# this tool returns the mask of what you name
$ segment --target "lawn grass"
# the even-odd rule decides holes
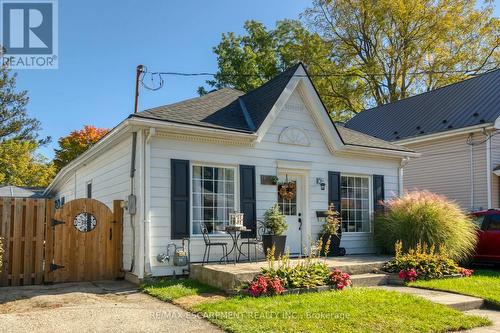
[[[389,291],[366,288],[353,288],[348,290],[305,294],[255,298],[243,296],[235,297],[215,302],[198,304],[193,307],[192,311],[199,313],[215,324],[231,332],[389,332],[440,332],[465,329],[491,324],[489,320],[475,316],[468,316],[450,308],[410,295]]]
[[[164,280],[148,282],[140,286],[142,291],[161,300],[169,302],[182,297],[196,295],[204,293],[210,293],[221,292],[217,289],[212,287],[191,279],[164,279]]]
[[[448,291],[482,298],[495,305],[496,306],[500,307],[500,271],[482,270],[476,270],[472,277],[464,278],[453,278],[445,279],[425,280],[417,281],[409,285],[415,287],[431,289],[435,290]]]

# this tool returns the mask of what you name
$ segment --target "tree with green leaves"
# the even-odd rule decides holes
[[[54,165],[43,156],[37,153],[39,143],[35,140],[16,140],[11,139],[0,142],[0,184],[5,184],[19,186],[44,187],[48,185],[55,175],[56,171]]]
[[[17,74],[11,74],[10,70],[5,64],[0,67],[0,141],[11,140],[27,140],[29,141],[38,139],[38,132],[40,129],[40,123],[37,119],[29,117],[26,110],[26,106],[29,100],[27,95],[27,91],[18,91],[16,88],[16,80]],[[47,143],[51,138],[46,138],[39,141],[40,144]]]
[[[237,36],[233,33],[223,34],[221,43],[214,48],[218,63],[218,71],[213,80],[206,81],[209,86],[218,89],[225,87],[231,87],[247,92],[254,89],[296,63],[302,61],[308,66],[308,70],[325,103],[333,118],[340,120],[348,118],[352,115],[352,110],[361,108],[360,102],[363,92],[360,87],[358,78],[337,76],[333,77],[323,76],[315,76],[327,72],[335,72],[340,70],[344,65],[331,61],[332,46],[330,42],[325,42],[318,34],[309,32],[298,20],[284,20],[278,22],[275,29],[269,30],[261,23],[254,21],[247,21],[245,25],[246,35]],[[206,93],[206,89],[201,86],[197,91],[201,94]]]
[[[471,75],[498,68],[500,64],[500,22],[492,16],[493,4],[489,2],[477,9],[475,0],[410,0],[404,1],[382,0],[314,0],[312,6],[301,15],[303,22],[287,20],[277,22],[275,29],[268,29],[259,22],[249,21],[245,23],[246,34],[240,36],[230,33],[223,34],[221,42],[214,48],[218,63],[218,70],[213,80],[207,81],[208,85],[215,88],[230,86],[246,92],[258,86],[298,61],[304,62],[310,75],[333,119],[342,121],[367,108],[391,102],[461,80]],[[203,88],[199,88],[200,94],[207,91]]]

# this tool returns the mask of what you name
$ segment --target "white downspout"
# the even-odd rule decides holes
[[[491,134],[489,133],[487,134],[486,145],[486,152],[487,168],[486,173],[487,171],[487,191],[488,209],[494,208],[492,206],[492,180],[491,173],[492,175],[491,162]]]
[[[145,156],[144,161],[144,177],[143,181],[144,191],[143,190],[144,196],[143,203],[144,201],[144,217],[143,215],[145,229],[144,238],[145,250],[144,257],[145,267],[144,265],[145,275],[150,275],[152,274],[150,258],[150,252],[151,254],[150,245],[151,244],[150,237],[150,223],[151,225],[150,216],[150,176],[151,154],[151,150],[150,143],[151,139],[156,133],[156,128],[150,128],[144,143],[144,152]]]
[[[400,165],[398,169],[398,195],[401,196],[403,195],[404,189],[404,168],[408,163],[410,159],[408,158],[410,157],[405,157],[401,159]]]

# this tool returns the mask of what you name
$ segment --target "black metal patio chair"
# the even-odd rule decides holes
[[[256,230],[255,237],[243,237],[246,235],[242,234],[242,241],[239,248],[238,255],[238,261],[239,261],[243,246],[247,245],[247,253],[248,261],[251,261],[250,246],[254,246],[254,258],[256,263],[258,258],[257,255],[257,250],[259,247],[263,250],[262,235],[265,234],[266,230],[264,222],[260,220],[256,220]]]
[[[218,246],[222,247],[223,255],[219,261],[220,264],[223,260],[224,260],[226,264],[228,260],[227,243],[225,242],[214,242],[210,239],[210,235],[206,225],[202,225],[202,233],[205,245],[205,249],[202,264],[209,263],[210,255],[210,248],[214,246],[218,247]],[[207,254],[207,249],[208,251],[208,257]]]

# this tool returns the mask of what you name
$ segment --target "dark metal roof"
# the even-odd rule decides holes
[[[302,64],[298,63],[257,88],[245,94],[237,89],[225,88],[211,92],[205,95],[176,103],[146,110],[129,116],[141,118],[153,119],[182,124],[248,133],[256,133],[279,98],[296,71]],[[344,143],[352,145],[403,151],[412,151],[404,147],[371,137],[365,134],[337,126],[337,130]]]
[[[44,193],[45,188],[37,187],[23,187],[8,185],[0,186],[0,197],[6,197],[29,198],[44,198],[43,191]]]
[[[360,113],[347,122],[346,127],[388,141],[394,141],[453,130],[480,124],[493,123],[500,114],[500,70],[495,70],[475,77],[395,102],[367,110]]]

